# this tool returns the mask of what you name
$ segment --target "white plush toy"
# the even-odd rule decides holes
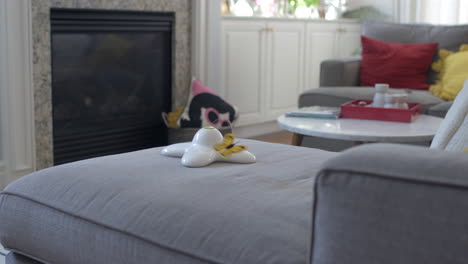
[[[235,135],[231,134],[227,134],[223,137],[219,130],[213,127],[204,127],[197,132],[191,142],[185,143],[180,143],[168,146],[161,150],[161,154],[165,156],[174,157],[181,157],[182,164],[187,167],[203,167],[217,161],[236,163],[252,163],[256,162],[256,157],[247,150],[247,146],[234,144]]]

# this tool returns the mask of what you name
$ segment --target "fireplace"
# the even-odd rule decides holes
[[[83,159],[143,149],[167,144],[167,130],[161,118],[161,112],[171,111],[172,70],[172,49],[174,13],[170,12],[124,11],[79,9],[51,9],[52,106],[53,128],[53,152],[55,165]]]

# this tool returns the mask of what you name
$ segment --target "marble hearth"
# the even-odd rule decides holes
[[[174,39],[173,69],[172,106],[182,106],[187,97],[190,80],[191,58],[191,0],[185,0],[41,0],[32,2],[32,8],[33,74],[35,119],[36,165],[37,169],[45,168],[53,165],[52,124],[51,77],[51,54],[50,31],[50,8],[81,8],[127,10],[168,11],[175,12],[176,16]]]

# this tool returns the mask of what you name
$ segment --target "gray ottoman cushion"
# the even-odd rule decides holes
[[[448,101],[450,102],[446,102],[440,103],[429,108],[428,110],[428,114],[435,116],[441,117],[445,117],[445,116],[452,105],[453,101]]]
[[[338,106],[351,100],[358,99],[367,99],[372,100],[375,90],[371,87],[328,87],[324,88],[310,89],[300,95],[299,100],[299,107],[315,105],[330,106]],[[405,90],[410,92],[409,97],[409,101],[421,103],[423,105],[423,109],[425,110],[434,105],[441,103],[446,101],[434,96],[429,91],[411,90]],[[401,89],[390,89],[390,91],[395,92],[402,91]]]
[[[19,254],[13,252],[10,252],[6,257],[6,263],[11,264],[40,264],[42,263]]]
[[[309,249],[313,178],[322,162],[338,154],[319,150],[245,140],[241,140],[257,155],[258,163],[246,165],[218,163],[205,168],[191,169],[182,166],[179,159],[160,156],[158,148],[71,163],[40,171],[25,177],[8,186],[0,196],[0,242],[8,249],[47,263],[283,263],[306,263]]]

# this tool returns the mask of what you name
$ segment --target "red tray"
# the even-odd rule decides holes
[[[358,106],[359,102],[364,102],[368,105],[372,103],[372,100],[355,100],[341,105],[341,112],[340,117],[343,118],[364,119],[369,120],[394,121],[397,122],[412,122],[421,114],[422,110],[420,103],[408,103],[409,109],[400,109],[384,108],[368,107],[359,105]]]

